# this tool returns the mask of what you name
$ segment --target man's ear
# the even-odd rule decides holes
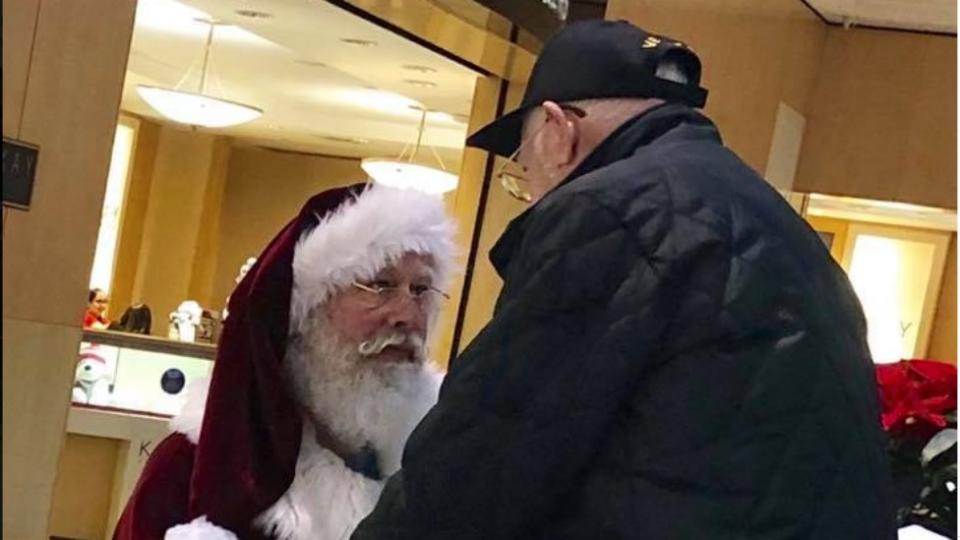
[[[545,101],[542,106],[546,115],[546,124],[545,128],[549,148],[552,155],[550,159],[560,166],[564,166],[572,162],[576,155],[579,133],[578,118],[570,118],[558,104],[552,101]]]

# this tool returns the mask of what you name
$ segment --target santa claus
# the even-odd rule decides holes
[[[374,506],[386,477],[398,469],[404,441],[436,399],[440,375],[427,361],[424,343],[439,306],[452,265],[454,228],[439,198],[414,191],[358,185],[319,193],[271,242],[231,296],[230,313],[221,338],[211,381],[193,390],[186,409],[170,423],[174,431],[154,450],[116,527],[115,540],[186,539],[346,539],[357,524]]]

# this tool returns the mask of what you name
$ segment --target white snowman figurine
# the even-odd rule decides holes
[[[203,311],[202,307],[195,301],[189,300],[181,303],[177,310],[170,314],[170,338],[185,342],[194,342],[195,340],[197,329],[201,323]]]
[[[72,392],[72,398],[74,402],[97,405],[108,405],[111,397],[110,378],[104,358],[92,351],[87,350],[80,353],[75,374],[75,380]]]

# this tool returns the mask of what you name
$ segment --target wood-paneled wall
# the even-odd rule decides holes
[[[67,434],[59,465],[51,513],[50,535],[62,538],[104,539],[113,524],[108,522],[115,472],[123,444],[120,440],[74,434]]]
[[[134,289],[146,217],[161,125],[145,120],[140,120],[136,142],[130,165],[131,169],[125,195],[124,206],[121,215],[120,231],[118,236],[115,268],[111,287],[109,292],[111,301],[109,316],[115,319],[121,316],[126,307],[136,302],[142,302],[141,298],[134,298]]]
[[[958,322],[957,315],[957,302],[958,298],[957,281],[957,235],[954,233],[949,250],[938,302],[933,324],[927,357],[934,360],[947,361],[956,364],[958,352],[957,335]]]
[[[827,32],[823,57],[811,104],[795,186],[796,190],[955,208],[957,201],[957,39],[951,37],[862,29],[830,28]]]
[[[89,3],[66,0],[8,0],[3,2],[3,135],[39,145],[40,151],[32,208],[27,212],[4,209],[3,256],[3,538],[14,540],[34,540],[48,537],[48,515],[64,430],[85,303],[134,15],[135,0],[115,0],[108,9],[91,9]]]
[[[205,306],[209,301],[215,258],[209,248],[218,241],[216,225],[210,215],[218,216],[225,180],[225,162],[229,147],[222,137],[166,125],[161,127],[154,156],[147,203],[141,216],[135,216],[129,206],[124,219],[143,220],[131,298],[134,303],[144,303],[151,307],[153,318],[153,335],[167,335],[167,316],[183,301],[193,299]],[[119,317],[126,306],[113,302],[113,317]],[[136,155],[149,154],[149,150],[137,150]],[[146,183],[142,177],[133,177],[135,181]],[[124,258],[122,263],[128,265],[131,260]],[[129,231],[125,223],[123,231]],[[206,298],[196,294],[207,294]]]

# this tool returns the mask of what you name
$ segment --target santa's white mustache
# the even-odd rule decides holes
[[[373,356],[379,354],[388,346],[408,344],[419,354],[423,348],[423,339],[415,334],[399,331],[393,331],[378,335],[371,339],[361,342],[358,347],[358,352],[363,356]]]

